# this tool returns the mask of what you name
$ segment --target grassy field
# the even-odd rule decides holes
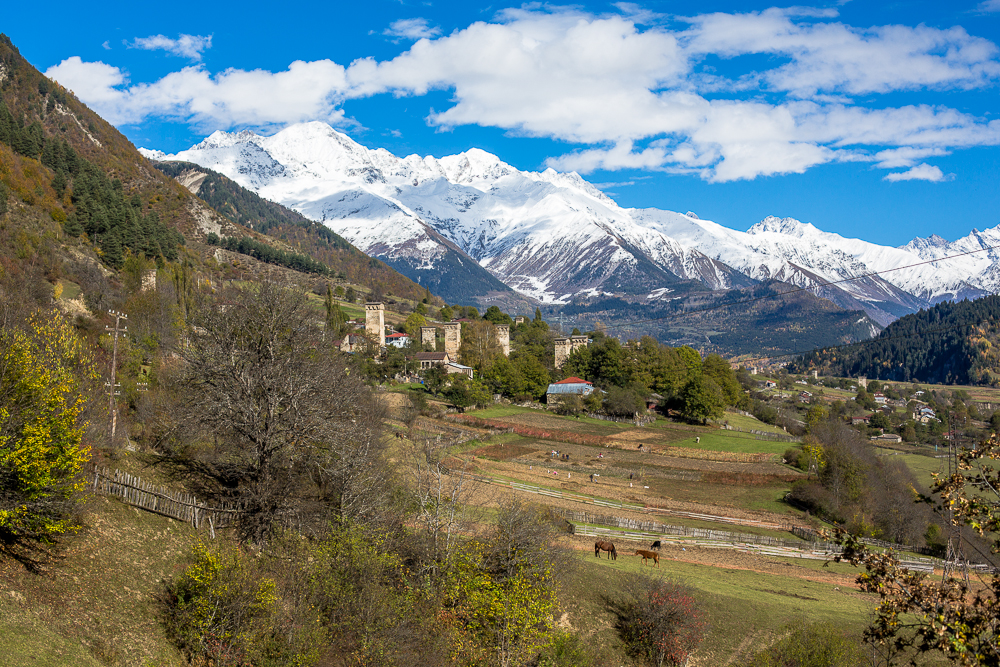
[[[714,451],[741,453],[769,453],[780,455],[790,447],[795,447],[794,443],[763,440],[755,440],[751,434],[742,434],[726,431],[716,431],[697,436],[700,442],[696,442],[696,438],[692,437],[672,442],[672,446]]]
[[[568,622],[582,633],[593,637],[592,644],[614,646],[619,644],[609,603],[621,597],[626,577],[640,575],[666,578],[693,588],[696,598],[708,621],[708,629],[703,643],[692,657],[692,663],[701,666],[730,664],[730,660],[744,658],[760,643],[764,643],[790,625],[806,622],[829,622],[860,633],[870,604],[869,600],[844,586],[838,586],[806,572],[801,579],[747,569],[708,567],[699,564],[662,559],[659,568],[643,567],[640,558],[620,555],[618,561],[598,560],[587,554],[579,556],[563,577],[564,605]],[[831,564],[824,575],[839,574],[848,579],[854,574],[849,566]],[[810,562],[789,559],[785,566],[791,572]]]
[[[925,489],[930,487],[932,480],[931,474],[937,472],[942,472],[947,473],[947,459],[941,459],[913,454],[900,454],[892,450],[880,449],[880,453],[902,460],[915,475],[918,481]]]
[[[724,415],[721,421],[730,423],[730,425],[744,429],[749,429],[778,434],[787,435],[784,430],[779,427],[762,422],[753,417],[727,411]]]

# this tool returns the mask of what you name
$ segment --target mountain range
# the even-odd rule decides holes
[[[247,188],[326,225],[365,252],[380,259],[450,301],[490,300],[512,290],[546,305],[612,296],[648,303],[676,298],[693,280],[710,290],[742,289],[770,279],[804,287],[848,310],[862,310],[881,325],[941,301],[978,297],[1000,288],[1000,268],[996,246],[1000,245],[1000,226],[950,243],[934,235],[894,248],[840,236],[793,219],[769,217],[742,233],[688,213],[622,207],[576,173],[521,171],[479,148],[448,157],[395,156],[383,149],[368,149],[322,122],[295,124],[269,137],[246,131],[236,133],[216,132],[191,148],[173,155],[140,149],[148,158],[191,162],[222,173]],[[983,251],[940,262],[929,261],[969,251]]]

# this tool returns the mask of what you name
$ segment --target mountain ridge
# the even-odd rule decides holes
[[[1000,227],[951,242],[935,237],[893,248],[841,236],[791,218],[767,217],[743,233],[695,216],[657,209],[624,208],[576,173],[521,171],[477,147],[453,156],[395,156],[384,149],[369,149],[321,122],[293,125],[273,135],[216,132],[192,148],[174,155],[146,152],[151,158],[188,160],[225,174],[237,182],[330,227],[367,253],[381,258],[423,284],[427,276],[457,267],[470,274],[465,299],[507,289],[553,306],[605,294],[640,300],[685,281],[696,281],[714,290],[749,287],[763,280],[778,280],[810,289],[848,310],[861,309],[883,326],[900,316],[945,300],[980,296],[1000,287],[999,257],[970,256],[970,262],[929,265],[927,261],[1000,243]],[[475,269],[485,270],[497,284]]]

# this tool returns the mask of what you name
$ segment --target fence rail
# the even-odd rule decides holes
[[[756,440],[763,441],[771,441],[793,443],[801,442],[800,438],[793,436],[755,429],[748,429],[728,424],[723,424],[719,427],[724,430],[734,431],[753,435]]]
[[[196,497],[189,493],[172,491],[145,481],[136,476],[116,470],[112,474],[103,468],[94,471],[92,486],[94,491],[117,497],[129,505],[158,514],[189,523],[196,529],[207,527],[214,538],[215,529],[231,525],[239,510],[227,507],[210,507],[198,501]]]

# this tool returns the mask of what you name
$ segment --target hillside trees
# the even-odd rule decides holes
[[[294,521],[298,527],[316,527],[333,518],[365,522],[381,519],[390,509],[386,501],[389,473],[382,457],[382,411],[344,357],[323,340],[303,292],[268,282],[252,287],[231,287],[220,299],[190,314],[195,328],[181,354],[185,362],[173,384],[183,408],[183,417],[161,445],[166,456],[204,497],[237,505],[240,539],[257,544],[264,542],[276,524]]]
[[[89,457],[89,450],[83,443],[85,425],[82,420],[86,382],[96,379],[94,367],[81,341],[71,327],[56,313],[37,311],[24,323],[6,322],[0,333],[0,540],[7,543],[48,539],[71,530],[72,498],[84,483],[78,474]]]
[[[971,584],[962,578],[953,576],[941,579],[904,568],[894,552],[875,553],[855,539],[847,537],[843,559],[866,568],[857,580],[863,590],[880,595],[873,622],[866,631],[866,639],[877,646],[891,648],[896,652],[913,649],[919,652],[942,655],[956,665],[994,667],[1000,664],[1000,576],[995,569],[989,578]],[[958,454],[958,470],[950,477],[936,475],[932,491],[939,500],[937,509],[948,512],[954,525],[971,528],[981,536],[992,539],[991,554],[1000,553],[1000,482],[1000,472],[995,462],[1000,456],[1000,439],[994,436],[974,449],[964,449]]]

